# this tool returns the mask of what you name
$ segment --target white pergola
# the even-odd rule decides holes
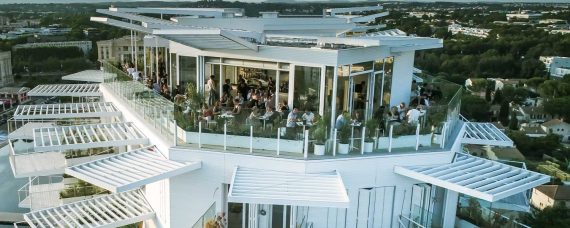
[[[55,126],[55,122],[29,122],[31,123],[26,123],[26,124],[10,133],[9,132],[8,138],[11,139],[33,139],[33,135],[34,129],[39,128],[51,127]]]
[[[243,203],[285,205],[343,208],[349,208],[349,199],[344,185],[339,173],[336,171],[325,173],[315,173],[309,174],[257,169],[241,167],[236,167],[234,172],[228,197],[229,202]]]
[[[45,85],[38,85],[28,92],[28,96],[38,96],[43,97],[58,96],[81,97],[96,97],[103,96],[99,90],[99,84],[47,84]]]
[[[102,147],[116,147],[130,145],[149,144],[148,138],[130,122],[122,122],[120,123],[92,124],[83,125],[63,126],[40,128],[35,129],[33,134],[34,140],[34,149],[36,152],[59,151],[74,149],[84,149]]]
[[[113,192],[121,192],[137,188],[141,186],[182,174],[201,168],[201,162],[179,162],[170,160],[164,157],[155,146],[151,146],[123,153],[109,157],[73,166],[65,169],[65,173]]]
[[[22,105],[18,106],[14,113],[14,119],[19,120],[42,119],[54,119],[77,118],[85,118],[108,117],[120,116],[121,112],[110,102],[93,102],[91,103],[73,103],[51,104],[27,105]]]
[[[394,171],[396,173],[419,181],[429,183],[447,189],[491,202],[495,202],[504,198],[517,194],[546,183],[550,182],[550,176],[515,167],[498,162],[465,154],[457,153],[454,162],[447,164],[443,164],[423,166],[395,166]]]
[[[117,227],[131,224],[155,218],[156,214],[147,201],[141,190],[136,190],[127,192],[102,196],[76,202],[56,207],[34,211],[24,214],[24,219],[30,227],[35,228],[75,227]]]
[[[115,78],[117,74],[107,73],[100,70],[86,70],[84,71],[78,72],[70,75],[62,76],[62,80],[74,81],[87,82],[103,83],[105,80],[109,80]]]
[[[513,147],[513,141],[503,132],[494,125],[490,123],[464,122],[465,133],[462,139],[462,143],[466,144],[487,145],[500,146],[504,146]]]

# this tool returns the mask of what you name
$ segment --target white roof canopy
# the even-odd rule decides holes
[[[112,192],[121,192],[133,189],[157,181],[175,176],[201,168],[201,162],[178,162],[169,160],[162,155],[156,147],[152,146],[139,149],[97,160],[66,168],[65,173],[75,177],[106,189]]]
[[[62,126],[54,127],[38,128],[34,130],[34,149],[36,152],[55,151],[59,151],[73,149],[84,149],[100,147],[111,147],[131,145],[142,144],[148,144],[148,138],[130,122],[125,122],[121,123],[93,124],[84,125]]]
[[[46,209],[39,210],[24,214],[24,219],[32,228],[57,227],[118,227],[155,218],[155,213],[140,190],[136,190],[127,192],[103,196]]]
[[[338,172],[320,173],[309,174],[257,169],[241,167],[237,167],[234,172],[227,201],[241,203],[267,204],[286,205],[323,207],[346,208],[349,206],[349,200],[346,189]]]
[[[102,95],[99,90],[99,84],[48,84],[46,85],[39,85],[34,88],[28,92],[28,96],[64,96],[79,97],[100,96]]]
[[[115,116],[120,116],[121,112],[110,102],[94,102],[92,103],[73,103],[51,104],[29,105],[22,105],[18,106],[14,113],[14,119],[18,120],[29,119],[53,119],[76,118],[110,117]]]
[[[87,82],[91,82],[102,83],[107,79],[111,79],[116,77],[116,74],[108,73],[104,72],[100,70],[87,70],[83,71],[68,75],[62,77],[62,80],[76,81]]]
[[[513,141],[504,133],[494,125],[489,123],[465,122],[465,133],[461,142],[467,144],[486,145],[501,146],[506,146],[513,147]]]
[[[548,182],[550,181],[550,176],[507,165],[502,163],[465,154],[456,153],[455,161],[449,164],[443,164],[423,166],[396,166],[393,171],[398,174],[454,191],[491,202],[494,202],[507,197],[517,194]]]

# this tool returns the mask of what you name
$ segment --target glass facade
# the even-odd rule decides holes
[[[179,77],[180,83],[181,85],[185,85],[188,83],[192,83],[193,85],[197,85],[197,62],[196,57],[184,56],[179,56],[179,63],[180,67],[179,71],[180,73]]]
[[[319,99],[321,83],[321,68],[317,67],[295,66],[295,77],[294,81],[293,102],[293,107],[297,107],[302,111],[309,110],[313,112],[318,112],[319,109],[320,99]]]

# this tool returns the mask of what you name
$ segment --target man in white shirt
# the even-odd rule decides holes
[[[306,109],[304,114],[302,115],[302,119],[305,121],[306,125],[311,126],[313,125],[314,120],[315,116],[313,112],[308,109]]]
[[[421,105],[418,105],[415,109],[411,109],[407,112],[406,116],[409,124],[410,123],[411,124],[416,123],[420,120],[418,119],[425,114],[425,111],[422,110]]]

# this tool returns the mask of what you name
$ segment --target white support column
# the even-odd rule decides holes
[[[391,91],[390,102],[390,106],[396,106],[402,102],[405,102],[407,107],[409,105],[411,92],[411,85],[413,78],[414,51],[409,51],[407,52],[403,52],[398,55],[394,56],[393,70]]]
[[[156,37],[154,38],[155,42],[155,51],[156,61],[155,59],[156,68],[155,73],[156,71],[156,75],[155,76],[158,83],[159,79],[159,54],[158,41],[158,37]]]
[[[223,60],[224,59],[220,58],[220,66],[219,64],[220,73],[218,83],[218,99],[221,99],[223,94],[222,93],[223,86],[224,82],[223,83],[224,77],[224,72],[222,62],[223,64]]]
[[[280,70],[277,70],[276,75],[275,86],[276,91],[274,91],[275,96],[274,100],[275,98],[275,104],[277,107],[279,100],[279,96],[280,80]]]
[[[319,108],[318,112],[320,116],[324,116],[324,112],[326,97],[326,73],[326,66],[322,66],[321,69],[321,76],[320,87],[319,104]]]
[[[143,41],[143,64],[144,66],[143,70],[145,79],[147,76],[148,78],[147,65],[147,56],[146,51],[147,53],[145,42],[144,44],[144,39]]]
[[[295,88],[295,66],[294,64],[290,64],[289,73],[289,80],[288,99],[288,105],[290,110],[294,109],[293,108],[293,105],[297,105],[298,104],[293,104]],[[275,105],[278,106],[278,104]]]
[[[446,193],[447,191],[445,198],[445,203],[443,215],[443,227],[454,227],[455,225],[456,212],[457,208],[458,198],[458,192],[447,190]]]
[[[335,65],[333,69],[333,82],[332,91],[331,108],[331,129],[334,129],[335,127],[335,123],[337,115],[336,114],[337,104],[336,106],[337,97],[338,77],[338,66]]]

